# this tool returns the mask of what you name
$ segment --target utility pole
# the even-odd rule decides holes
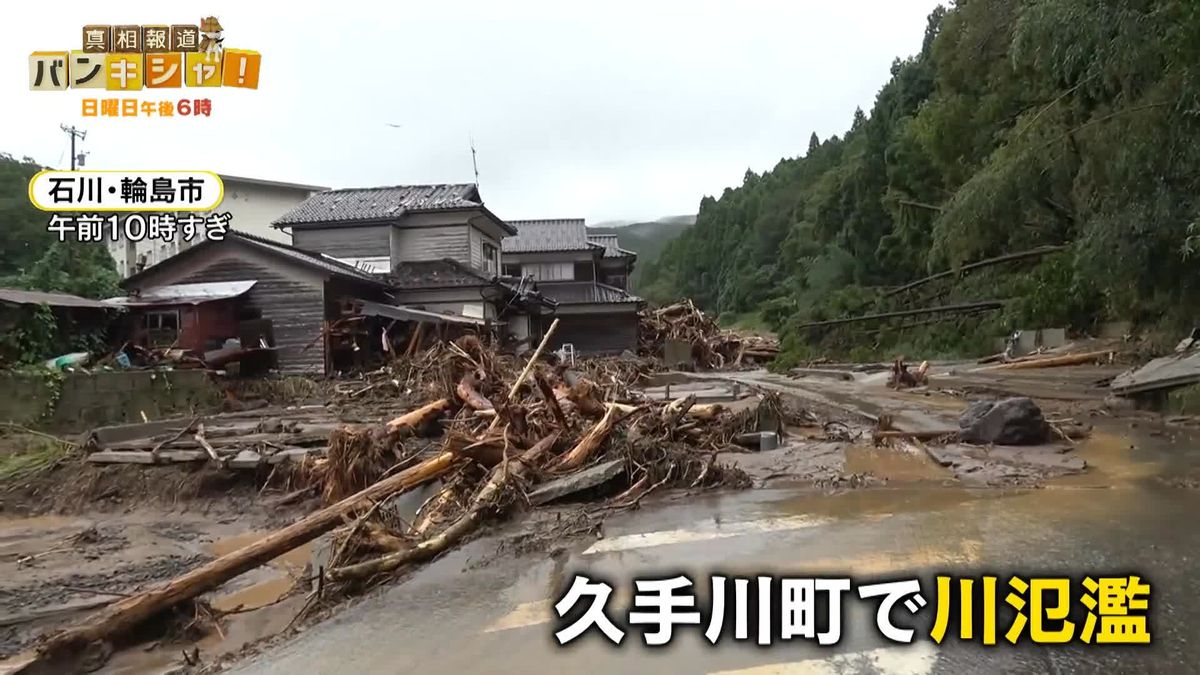
[[[79,164],[83,164],[83,153],[76,155],[76,137],[82,142],[86,137],[86,131],[81,131],[72,126],[69,127],[64,124],[60,124],[61,129],[71,137],[71,171],[76,170],[78,160]]]

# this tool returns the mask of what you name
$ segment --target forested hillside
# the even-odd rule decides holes
[[[639,293],[643,292],[642,275],[647,265],[656,261],[666,245],[695,223],[695,216],[669,216],[654,221],[638,222],[620,226],[603,226],[589,227],[589,232],[597,234],[617,234],[622,248],[636,252],[639,257],[630,280],[631,287]]]
[[[703,307],[724,313],[759,309],[784,338],[790,360],[851,351],[876,353],[907,348],[932,354],[986,349],[986,339],[1016,327],[1063,326],[1086,331],[1100,320],[1125,319],[1169,329],[1192,327],[1200,278],[1200,14],[1200,4],[1191,0],[964,0],[931,14],[920,54],[894,63],[869,115],[857,111],[845,135],[821,140],[814,134],[804,156],[785,160],[763,175],[747,172],[742,186],[702,200],[696,225],[669,244],[658,261],[644,270],[644,284],[663,290],[660,295],[691,296]],[[965,318],[953,314],[809,328],[802,324],[838,317],[977,301],[1003,300],[1003,309]],[[989,267],[895,294],[886,291],[937,271],[1045,245],[1066,245],[1062,252]]]
[[[96,298],[110,297],[119,293],[118,280],[115,265],[105,246],[75,242],[60,243],[48,229],[49,214],[34,207],[29,198],[29,181],[42,167],[29,158],[20,160],[0,151],[0,287],[66,292]]]

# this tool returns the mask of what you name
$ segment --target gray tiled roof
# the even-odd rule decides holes
[[[584,219],[511,220],[507,222],[516,228],[518,233],[516,237],[509,237],[502,240],[502,252],[507,253],[521,253],[588,250],[590,248]]]
[[[588,240],[593,243],[605,247],[604,258],[615,258],[637,256],[635,252],[620,248],[617,234],[588,234]]]
[[[298,206],[275,221],[275,225],[294,225],[298,224],[385,220],[399,218],[404,212],[458,209],[480,207],[483,203],[474,184],[440,184],[436,185],[417,185],[329,190],[312,195]]]
[[[642,303],[643,299],[618,288],[597,282],[584,282],[540,283],[538,289],[543,295],[556,301],[561,305],[623,303]]]

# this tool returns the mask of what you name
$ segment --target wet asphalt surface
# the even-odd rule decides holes
[[[1200,547],[1200,489],[1178,486],[1180,476],[1200,475],[1200,439],[1184,434],[1176,438],[1144,428],[1097,435],[1078,449],[1093,467],[1087,474],[1064,478],[1039,489],[967,489],[945,481],[893,481],[888,487],[829,492],[805,488],[779,488],[715,494],[655,504],[607,520],[603,540],[574,542],[561,552],[497,557],[497,537],[477,540],[318,625],[235,666],[239,673],[383,673],[429,671],[456,673],[787,673],[1196,672],[1200,656],[1200,588],[1195,556]],[[767,648],[725,637],[715,648],[701,636],[708,621],[706,581],[710,575],[851,576],[856,584],[918,576],[928,599],[934,598],[930,574],[977,575],[1140,575],[1152,585],[1149,618],[1151,646],[1047,645],[991,646],[953,640],[936,647],[926,637],[934,614],[932,602],[914,618],[901,608],[892,613],[898,625],[914,625],[918,635],[913,645],[899,647],[880,636],[874,626],[875,605],[848,594],[843,604],[842,641],[825,648],[805,640],[779,641]],[[686,573],[699,581],[702,626],[679,626],[667,647],[645,647],[639,627],[630,628],[620,648],[591,632],[565,648],[554,643],[553,632],[561,626],[551,607],[575,572],[612,582],[618,589],[608,609],[623,626],[633,579]]]

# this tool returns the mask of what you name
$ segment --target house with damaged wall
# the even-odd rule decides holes
[[[617,353],[638,348],[638,311],[645,303],[626,288],[637,255],[620,248],[615,236],[589,236],[583,219],[505,222],[485,207],[475,184],[446,184],[327,190],[313,194],[272,223],[291,238],[293,245],[234,230],[222,241],[204,241],[133,275],[123,283],[130,297],[114,301],[127,307],[135,344],[186,349],[202,353],[235,345],[254,352],[255,371],[271,368],[290,373],[333,373],[362,365],[390,350],[412,350],[425,337],[468,331],[489,334],[519,349],[537,343],[556,317],[560,321],[550,348],[572,345],[581,354]]]
[[[129,277],[124,283],[133,320],[142,328],[137,339],[161,344],[167,339],[195,350],[217,349],[234,337],[243,348],[269,351],[273,368],[292,373],[331,373],[360,365],[366,355],[390,351],[429,336],[470,330],[502,337],[509,325],[529,324],[529,317],[552,313],[556,304],[537,293],[531,285],[514,284],[499,278],[500,240],[516,232],[484,206],[474,185],[430,185],[321,191],[275,221],[274,227],[290,230],[294,246],[242,232],[231,232],[223,241],[206,241]]]
[[[636,260],[636,253],[620,248],[617,235],[589,235],[584,219],[510,220],[518,235],[502,240],[502,267],[506,278],[532,282],[542,295],[556,302],[554,317],[544,316],[531,317],[533,333],[541,335],[552,318],[559,319],[559,325],[549,345],[556,350],[570,344],[580,354],[616,354],[626,350],[636,351],[638,344],[638,312],[646,303],[628,291],[628,280]]]

